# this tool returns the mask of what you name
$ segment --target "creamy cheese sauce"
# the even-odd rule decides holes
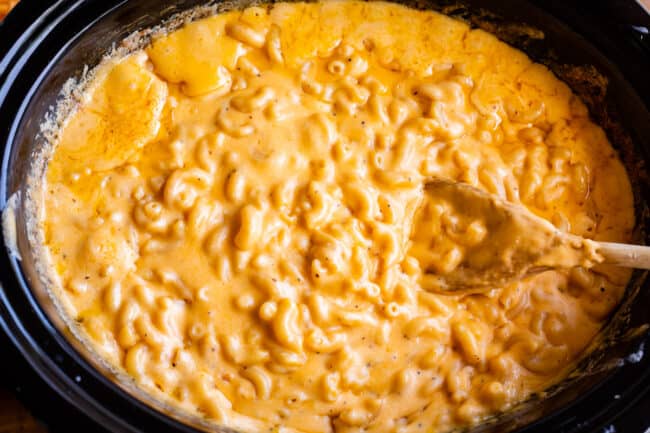
[[[423,183],[433,177],[464,182],[530,209],[563,230],[595,240],[628,241],[634,223],[632,194],[626,173],[602,130],[590,121],[586,108],[551,72],[489,34],[439,14],[381,2],[282,3],[221,14],[194,22],[155,40],[148,48],[99,68],[78,109],[65,124],[48,167],[41,224],[50,260],[60,286],[56,294],[101,355],[132,376],[144,390],[191,412],[244,431],[352,432],[438,432],[479,422],[564,378],[621,298],[630,272],[601,266],[594,272],[581,268],[545,272],[483,294],[437,294],[421,283],[426,271],[453,272],[458,264],[454,251],[485,235],[483,228],[442,212],[424,220],[415,214],[427,206]],[[434,257],[412,248],[420,233],[432,233],[430,223],[445,227]]]

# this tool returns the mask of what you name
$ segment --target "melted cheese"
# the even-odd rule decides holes
[[[191,412],[244,431],[367,432],[436,432],[476,423],[563,379],[622,296],[629,272],[601,266],[597,274],[582,268],[545,272],[483,294],[443,295],[427,291],[420,281],[432,265],[410,249],[426,223],[415,217],[426,197],[421,184],[432,177],[461,181],[526,207],[562,229],[595,240],[627,241],[634,223],[632,195],[627,175],[602,130],[591,122],[583,104],[551,72],[489,34],[439,14],[381,2],[282,3],[221,14],[192,23],[155,41],[146,49],[100,68],[77,112],[66,123],[47,171],[43,232],[64,304],[102,356],[134,377],[144,390]],[[446,251],[474,240],[481,229],[460,225]],[[453,256],[438,258],[442,272],[452,271],[447,262]]]

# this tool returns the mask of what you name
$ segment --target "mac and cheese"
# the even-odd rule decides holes
[[[433,256],[412,249],[413,241],[429,222],[415,217],[426,201],[422,183],[433,177],[463,182],[525,206],[564,230],[596,240],[626,241],[634,224],[631,188],[624,169],[602,130],[590,121],[584,105],[551,72],[489,34],[439,14],[388,3],[351,1],[276,4],[209,16],[156,39],[147,48],[101,66],[75,112],[64,124],[46,175],[42,227],[50,262],[61,288],[56,293],[100,355],[132,375],[142,388],[187,410],[242,431],[325,432],[436,432],[476,423],[563,379],[621,298],[629,272],[600,266],[597,273],[581,268],[545,272],[479,295],[444,295],[426,290],[423,260],[431,260],[437,272],[454,272],[463,250],[488,236],[486,225],[460,222],[442,208],[430,208],[431,222],[447,232]]]

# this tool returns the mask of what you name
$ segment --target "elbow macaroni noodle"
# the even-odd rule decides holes
[[[433,12],[418,11],[390,3],[345,1],[316,3],[281,3],[225,13],[197,21],[154,41],[147,48],[101,67],[76,113],[65,124],[47,172],[42,231],[69,313],[104,357],[133,376],[142,388],[187,410],[243,431],[354,432],[437,432],[476,423],[563,379],[620,299],[630,273],[602,266],[595,273],[582,268],[544,272],[482,294],[440,294],[429,291],[428,273],[461,272],[466,250],[486,239],[491,229],[486,219],[464,220],[443,200],[428,200],[422,186],[431,176],[460,181],[524,205],[562,229],[596,240],[627,241],[635,221],[628,177],[601,129],[591,122],[582,103],[549,71],[487,33]]]

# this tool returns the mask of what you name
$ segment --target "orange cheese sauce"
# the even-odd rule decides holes
[[[77,110],[63,127],[46,175],[42,227],[51,266],[59,285],[55,293],[97,351],[118,368],[124,369],[142,389],[192,413],[243,431],[323,432],[441,432],[478,422],[563,379],[620,300],[630,273],[609,267],[548,271],[482,294],[434,294],[420,283],[424,271],[419,255],[436,261],[435,270],[455,272],[454,244],[433,259],[409,252],[422,223],[416,215],[425,200],[422,184],[432,176],[469,184],[526,207],[565,231],[599,241],[628,241],[634,224],[630,181],[603,131],[590,121],[585,106],[546,68],[482,31],[434,12],[418,11],[386,2],[275,3],[273,6],[232,11],[184,25],[146,48],[100,67]],[[469,225],[443,213],[437,216],[459,246],[477,235]]]

